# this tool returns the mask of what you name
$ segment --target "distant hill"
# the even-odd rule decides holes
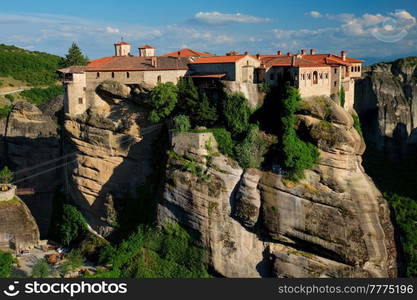
[[[56,70],[59,68],[62,58],[58,56],[42,52],[34,51],[30,51],[13,46],[0,44],[0,77],[10,77],[24,82],[31,86],[47,85],[51,85],[55,83],[57,79]]]

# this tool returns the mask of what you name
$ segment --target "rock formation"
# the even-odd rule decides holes
[[[28,208],[19,198],[15,197],[13,200],[5,201],[0,201],[0,244],[5,244],[3,246],[7,248],[11,246],[9,242],[14,243],[14,247],[21,249],[30,248],[39,244],[39,232],[38,227],[31,213]]]
[[[113,229],[111,220],[115,220],[114,212],[118,206],[130,196],[135,196],[138,187],[145,182],[147,177],[152,174],[155,153],[154,144],[161,134],[161,125],[153,125],[148,122],[149,108],[135,104],[137,100],[131,93],[139,93],[136,88],[131,88],[116,82],[107,81],[97,87],[97,94],[109,105],[107,110],[91,108],[83,114],[74,117],[66,116],[65,125],[65,153],[68,158],[68,164],[66,168],[67,187],[72,199],[82,210],[90,225],[101,234],[105,236],[109,235]]]
[[[361,117],[363,124],[365,137],[368,143],[373,143],[381,150],[387,150],[393,153],[398,152],[404,152],[411,144],[411,149],[415,149],[417,142],[417,87],[416,83],[417,73],[417,59],[413,57],[405,58],[389,63],[379,63],[364,68],[363,78],[356,82],[355,109]]]
[[[182,134],[180,143],[175,143],[178,137],[173,139],[175,146],[171,152],[167,167],[164,197],[158,208],[158,222],[162,224],[172,222],[180,223],[196,236],[207,250],[209,264],[216,273],[228,277],[254,277],[265,276],[288,277],[393,277],[397,275],[396,256],[393,228],[390,222],[390,211],[387,203],[372,181],[365,173],[361,165],[361,156],[365,149],[364,141],[354,128],[352,116],[330,99],[322,98],[304,99],[303,109],[298,116],[300,132],[318,145],[322,157],[314,169],[305,171],[305,178],[297,183],[287,180],[281,175],[265,170],[249,169],[244,171],[232,160],[217,152],[215,147],[202,147],[193,134]]]
[[[55,186],[61,183],[60,178],[61,172],[59,168],[60,142],[57,125],[50,116],[43,114],[40,109],[26,101],[16,101],[8,117],[0,120],[0,127],[2,138],[0,142],[0,156],[3,163],[16,170],[15,177],[15,181],[19,188],[33,188],[38,193],[35,195],[22,197],[31,210],[37,221],[42,233],[47,234],[52,206],[51,202]]]

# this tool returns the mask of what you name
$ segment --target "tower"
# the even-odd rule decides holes
[[[155,56],[155,48],[151,46],[147,45],[143,45],[145,46],[138,47],[139,51],[139,55],[140,57]]]
[[[115,56],[126,56],[130,55],[131,44],[128,43],[123,41],[123,37],[121,41],[121,42],[116,43],[114,44],[115,48]]]

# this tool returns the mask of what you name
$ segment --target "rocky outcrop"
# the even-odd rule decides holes
[[[355,109],[360,116],[362,121],[365,125],[363,129],[367,143],[371,143],[377,146],[381,150],[387,150],[392,153],[406,153],[410,148],[414,151],[417,144],[417,87],[416,83],[417,73],[417,59],[414,57],[405,58],[389,63],[380,63],[364,68],[363,78],[357,81],[355,89]]]
[[[57,124],[51,117],[43,113],[40,109],[28,102],[24,101],[16,101],[8,117],[0,120],[0,127],[2,136],[1,141],[0,154],[3,164],[7,165],[15,171],[15,182],[18,188],[32,188],[36,191],[35,195],[21,197],[31,210],[38,224],[42,234],[46,234],[49,224],[50,216],[52,209],[52,197],[54,193],[54,188],[61,183],[61,171],[59,166],[63,161],[59,161],[60,153],[60,141]]]
[[[14,247],[17,249],[23,249],[30,248],[36,245],[38,245],[40,237],[38,227],[31,213],[26,205],[19,198],[15,197],[14,199],[7,201],[0,201],[0,244],[4,247]]]
[[[74,116],[66,116],[65,125],[65,152],[68,157],[68,163],[66,169],[67,187],[72,199],[81,209],[90,225],[102,235],[107,236],[112,232],[115,219],[115,213],[130,196],[135,196],[138,187],[144,183],[153,172],[155,149],[154,145],[161,133],[161,125],[152,125],[147,121],[149,110],[142,106],[136,104],[131,98],[130,93],[131,89],[118,83],[105,82],[96,88],[106,92],[102,99],[109,104],[110,111],[106,114],[93,108],[80,115]]]
[[[252,108],[256,108],[262,106],[265,97],[265,93],[261,91],[261,85],[247,82],[226,81],[222,81],[226,91],[233,92],[238,92],[243,94],[248,101],[248,103]]]
[[[361,165],[361,156],[365,149],[364,141],[354,128],[352,117],[332,100],[324,98],[304,99],[303,109],[298,116],[300,134],[317,144],[321,155],[320,162],[311,170],[306,170],[304,179],[296,183],[285,179],[282,175],[255,169],[242,170],[235,162],[214,150],[203,155],[194,149],[195,141],[191,135],[188,145],[183,141],[180,154],[172,151],[168,163],[164,197],[158,208],[158,223],[178,222],[195,234],[208,252],[209,264],[216,273],[228,277],[254,277],[265,276],[288,277],[392,277],[397,275],[396,256],[393,228],[390,222],[390,211],[387,203],[372,181],[365,173]]]

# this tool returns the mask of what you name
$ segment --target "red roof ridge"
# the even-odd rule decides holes
[[[155,48],[149,45],[146,44],[137,48],[141,49],[155,49]]]

